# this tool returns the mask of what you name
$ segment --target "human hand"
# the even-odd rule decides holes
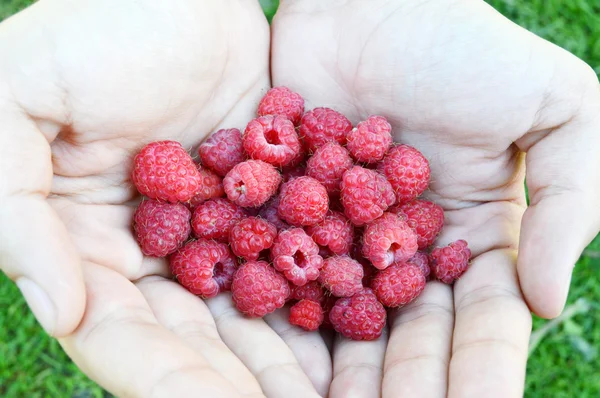
[[[372,114],[384,115],[392,123],[398,141],[417,147],[431,161],[432,181],[426,196],[446,209],[446,227],[438,241],[441,245],[460,238],[468,240],[474,256],[471,268],[453,287],[431,282],[416,302],[390,315],[390,339],[367,344],[339,339],[333,347],[334,367],[331,397],[378,396],[379,392],[368,388],[383,379],[382,396],[485,396],[516,397],[522,395],[531,321],[529,309],[543,317],[557,317],[565,303],[573,264],[600,227],[600,93],[597,78],[591,69],[576,57],[512,24],[482,1],[355,1],[289,0],[282,2],[272,28],[272,85],[285,85],[304,96],[308,106],[330,106],[357,122]],[[527,209],[523,184],[526,174],[531,202]]]
[[[187,149],[198,145],[209,133],[221,127],[243,127],[253,116],[259,99],[268,87],[269,28],[256,1],[89,1],[43,0],[0,25],[0,103],[1,215],[0,232],[2,269],[19,284],[36,316],[49,333],[59,338],[66,351],[87,374],[117,396],[197,395],[202,396],[317,396],[310,380],[322,391],[327,388],[331,365],[327,348],[318,334],[301,333],[289,327],[284,313],[272,314],[266,321],[245,319],[234,310],[227,295],[203,302],[167,279],[166,262],[143,256],[132,234],[131,223],[136,194],[129,178],[133,156],[146,142],[164,139],[179,140]]]

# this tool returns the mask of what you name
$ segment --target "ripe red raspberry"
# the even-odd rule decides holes
[[[330,211],[322,222],[313,226],[305,228],[307,233],[321,248],[326,248],[331,253],[338,255],[348,254],[352,246],[354,239],[354,228],[348,219],[342,213]]]
[[[200,177],[200,182],[199,189],[194,197],[190,200],[190,206],[195,207],[207,200],[213,198],[221,197],[225,194],[221,178],[216,174],[210,170],[199,165],[198,166]]]
[[[414,256],[407,261],[407,263],[417,265],[427,280],[430,274],[429,257],[426,253],[421,251],[417,251]]]
[[[371,289],[365,288],[351,297],[338,299],[336,303],[330,312],[329,318],[335,330],[347,338],[354,340],[374,340],[381,336],[384,327],[386,323],[386,311]]]
[[[319,253],[318,245],[300,228],[292,228],[290,229],[281,231],[275,240],[271,250],[271,256],[274,268],[283,273],[287,279],[296,285],[303,285],[310,281],[316,280],[319,275],[319,271],[323,265],[323,260]]]
[[[285,221],[293,225],[300,226],[307,226],[314,225],[323,220],[328,210],[328,203],[329,201],[326,189],[316,180],[307,176],[303,176],[291,180],[282,186],[280,194],[280,201],[278,209],[279,216]]]
[[[328,194],[339,194],[342,175],[353,166],[353,162],[347,150],[335,142],[330,142],[323,145],[316,150],[312,157],[308,160],[306,169],[307,175],[319,181],[327,190]]]
[[[391,127],[385,118],[381,116],[370,116],[367,120],[359,123],[356,128],[349,132],[347,136],[347,145],[348,149],[352,155],[357,161],[367,163],[373,163],[381,161],[392,144]]]
[[[264,161],[279,167],[286,166],[294,161],[299,163],[298,158],[302,149],[301,143],[292,123],[282,116],[262,116],[249,122],[246,128],[243,138],[243,145],[245,150],[251,158]]]
[[[395,263],[383,270],[378,272],[374,277],[371,286],[379,301],[385,306],[392,308],[402,306],[411,302],[422,293],[425,287],[426,279],[421,270],[417,265],[402,262],[400,263]]]
[[[363,235],[363,255],[371,262],[373,266],[380,270],[385,268],[396,262],[403,262],[414,256],[418,248],[416,235],[406,222],[396,215],[391,213],[386,213],[381,217],[374,221],[367,226]]]
[[[340,297],[349,297],[356,293],[362,289],[363,268],[361,264],[348,256],[335,256],[325,259],[318,281],[334,295]]]
[[[277,228],[266,220],[254,217],[248,217],[235,224],[230,232],[229,239],[230,245],[232,250],[238,257],[242,257],[247,260],[257,260],[262,251],[270,248],[273,244],[274,240],[277,235]]]
[[[419,199],[391,208],[390,212],[401,215],[410,227],[414,230],[417,235],[419,249],[425,249],[433,244],[437,236],[442,230],[444,223],[444,213],[442,207],[432,202]]]
[[[308,300],[301,300],[290,308],[289,322],[293,325],[299,326],[308,331],[312,331],[317,330],[322,323],[324,318],[323,310],[319,302]]]
[[[259,104],[257,113],[259,116],[270,115],[280,115],[290,120],[294,125],[298,125],[304,111],[304,100],[299,94],[292,91],[288,88],[283,86],[271,88],[261,100]]]
[[[189,237],[191,230],[190,222],[191,214],[189,210],[184,205],[179,203],[175,204],[167,203],[150,199],[142,201],[136,210],[134,216],[134,228],[137,240],[144,255],[159,257],[163,257],[177,250]]]
[[[259,160],[248,160],[236,165],[226,176],[223,181],[224,189],[230,201],[244,207],[257,207],[265,203],[276,193],[281,181],[281,176],[274,166]]]
[[[157,141],[147,145],[134,157],[134,166],[132,174],[132,181],[140,193],[152,199],[167,201],[172,203],[181,202],[188,202],[198,191],[200,183],[200,176],[197,168],[192,159],[179,142],[171,141]]]
[[[237,260],[230,251],[226,244],[221,243],[211,240],[200,239],[188,243],[182,248],[170,257],[170,268],[172,273],[177,279],[179,283],[193,294],[206,298],[214,297],[220,292],[229,290],[231,286],[233,275],[237,266]]]
[[[311,300],[319,302],[323,301],[325,296],[324,291],[321,285],[316,281],[311,281],[306,284],[302,286],[297,286],[293,284],[290,284],[291,293],[289,298],[292,300]]]
[[[351,220],[354,225],[361,226],[370,222],[381,216],[385,210],[395,202],[395,196],[391,186],[384,176],[374,171],[359,166],[355,166],[344,173],[340,186],[341,190],[341,200],[344,207],[345,215]]]
[[[451,284],[461,276],[467,269],[469,265],[469,261],[471,256],[471,252],[465,240],[458,240],[444,247],[433,249],[430,256],[430,266],[432,274],[440,281],[447,284]]]
[[[290,293],[290,290],[286,279],[265,261],[249,261],[238,268],[234,275],[231,288],[233,301],[237,309],[244,314],[251,317],[262,317],[274,311],[279,308],[283,307]]]
[[[237,164],[245,160],[246,156],[243,149],[241,131],[235,127],[231,129],[221,129],[209,136],[208,139],[201,144],[198,151],[202,164],[212,170],[222,178]]]
[[[264,205],[260,209],[258,215],[272,224],[276,227],[278,231],[290,228],[290,225],[281,219],[278,213],[278,209],[280,200],[279,196],[275,196]]]
[[[430,178],[430,168],[427,159],[416,149],[407,145],[398,145],[391,148],[383,160],[378,166],[378,170],[383,173],[391,184],[397,197],[398,203],[406,203],[416,198],[422,194],[428,186]]]
[[[195,234],[198,238],[213,239],[227,243],[231,228],[241,220],[246,217],[245,211],[235,204],[224,198],[213,198],[201,204],[194,209],[192,220],[192,227]]]
[[[332,109],[324,107],[319,107],[305,113],[302,117],[301,123],[299,131],[301,137],[303,137],[306,147],[312,152],[327,142],[336,142],[342,145],[346,145],[346,136],[352,129],[352,123],[342,114]]]

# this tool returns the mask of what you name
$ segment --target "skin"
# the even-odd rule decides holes
[[[0,266],[18,284],[39,321],[87,374],[117,396],[179,396],[194,391],[198,396],[309,397],[327,394],[331,397],[468,396],[521,397],[531,322],[529,309],[546,318],[558,315],[564,305],[573,264],[600,227],[600,119],[600,95],[596,76],[581,60],[515,26],[480,1],[283,1],[271,31],[254,0],[96,1],[43,0],[0,25],[0,112]],[[171,138],[191,149],[219,127],[244,127],[271,81],[273,85],[286,85],[305,96],[308,108],[326,105],[345,113],[354,123],[379,113],[392,123],[397,141],[416,146],[431,160],[432,184],[426,196],[442,205],[448,214],[440,245],[461,238],[468,240],[474,256],[470,271],[452,287],[431,282],[416,302],[390,314],[390,327],[382,339],[368,344],[302,331],[288,325],[284,309],[259,320],[247,320],[235,311],[227,294],[203,302],[168,279],[165,262],[143,257],[129,229],[136,198],[128,176],[133,156],[146,142]],[[526,173],[532,206],[526,210],[522,183]]]

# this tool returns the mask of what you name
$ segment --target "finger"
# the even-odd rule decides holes
[[[333,380],[331,384],[329,398],[377,398],[381,396],[381,386],[383,375],[383,364],[388,338],[387,326],[379,339],[371,341],[353,341],[338,335],[334,341],[333,356],[333,363],[334,367]]]
[[[81,320],[85,304],[85,291],[80,266],[80,260],[63,224],[46,201],[51,186],[52,174],[51,152],[49,142],[53,137],[45,137],[30,118],[15,107],[3,103],[0,96],[0,267],[17,284],[31,309],[44,329],[51,335],[63,336],[73,331]]]
[[[447,392],[448,373],[454,318],[453,300],[451,287],[438,282],[429,282],[420,296],[416,300],[405,307],[390,313],[389,319],[390,333],[387,350],[385,355],[384,374],[382,389],[383,397],[445,397]]]
[[[174,334],[158,324],[142,294],[134,285],[119,274],[112,270],[92,264],[86,264],[84,274],[88,291],[88,299],[85,315],[81,324],[73,334],[60,340],[64,349],[77,365],[93,379],[117,396],[130,397],[188,396],[191,390],[198,396],[223,397],[235,397],[240,395],[230,383],[210,367],[209,363]]]
[[[210,367],[230,382],[242,394],[246,396],[258,396],[262,395],[260,387],[253,375],[243,364],[227,347],[220,338],[212,315],[207,307],[201,299],[191,294],[175,282],[159,277],[154,276],[145,278],[135,283],[138,288],[144,296],[155,316],[160,323],[185,341],[205,358]]]
[[[331,382],[332,374],[332,366],[330,353],[322,337],[318,331],[308,332],[300,328],[289,323],[289,308],[285,307],[269,315],[264,318],[267,323],[283,340],[293,352],[301,368],[311,381],[318,393],[322,396],[326,396]]]
[[[258,380],[263,391],[268,397],[315,397],[319,396],[306,375],[301,368],[293,353],[281,338],[261,319],[250,319],[243,316],[233,305],[231,294],[221,294],[216,297],[205,301],[214,317],[220,335],[224,342],[233,352],[250,370]]]

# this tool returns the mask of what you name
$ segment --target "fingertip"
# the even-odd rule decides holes
[[[551,272],[538,274],[527,267],[518,265],[518,273],[521,284],[521,288],[526,302],[530,310],[539,317],[546,319],[550,319],[555,318],[561,314],[565,306],[572,274],[570,272],[565,275],[552,274]]]

